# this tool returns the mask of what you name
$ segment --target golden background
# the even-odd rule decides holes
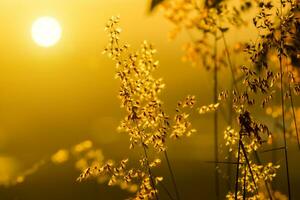
[[[128,149],[129,143],[126,135],[118,133],[116,129],[123,115],[117,98],[118,81],[114,79],[114,64],[101,53],[107,42],[107,37],[104,28],[106,22],[112,15],[121,15],[122,40],[130,43],[134,50],[145,39],[153,43],[158,50],[157,57],[160,61],[160,67],[155,77],[163,77],[167,87],[163,92],[162,98],[169,113],[173,114],[177,101],[192,93],[197,96],[200,104],[209,104],[212,100],[212,74],[201,68],[194,67],[181,61],[181,45],[188,39],[185,34],[175,41],[169,42],[166,36],[172,27],[163,17],[160,11],[149,14],[147,10],[148,1],[139,0],[0,0],[0,7],[0,162],[0,183],[4,183],[16,174],[25,170],[40,160],[51,155],[61,148],[67,148],[87,139],[92,140],[103,152],[105,158],[121,159],[129,156],[134,157],[138,152],[131,153]],[[46,165],[27,178],[25,182],[11,187],[0,186],[0,200],[9,200],[86,199],[118,199],[131,196],[115,187],[111,188],[91,182],[79,184],[74,181],[80,173],[73,168],[74,163],[70,162],[62,166]],[[170,142],[169,150],[183,199],[196,199],[195,194],[199,195],[204,199],[211,199],[214,185],[214,166],[203,162],[213,160],[213,135],[211,129],[213,115],[199,116],[192,119],[198,132],[191,138]],[[41,16],[54,16],[60,23],[63,30],[62,38],[57,45],[51,48],[38,47],[32,40],[30,31],[33,21]],[[293,190],[299,188],[299,174],[300,163],[296,161],[300,154],[294,154],[295,158],[291,157],[292,182]],[[244,30],[238,35],[231,35],[230,42],[249,37],[249,30]],[[227,72],[223,70],[220,82],[226,83]],[[278,186],[285,189],[284,182],[277,181]],[[295,151],[296,145],[291,145],[290,149]]]

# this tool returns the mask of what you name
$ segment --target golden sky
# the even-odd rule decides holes
[[[147,11],[148,2],[144,0],[0,0],[0,150],[0,183],[7,179],[9,175],[27,168],[41,159],[50,155],[61,148],[67,148],[84,140],[91,139],[102,149],[105,156],[120,159],[124,158],[119,152],[128,152],[129,143],[126,135],[117,133],[116,128],[123,115],[117,98],[118,90],[118,81],[114,79],[114,64],[102,54],[103,49],[107,42],[107,38],[104,28],[106,22],[112,15],[121,15],[122,40],[130,44],[134,50],[146,39],[154,44],[158,51],[157,57],[160,61],[160,67],[155,77],[163,77],[167,87],[163,92],[162,98],[169,113],[173,114],[177,101],[190,94],[198,95],[199,104],[205,105],[211,103],[213,98],[211,80],[212,74],[181,61],[182,51],[182,45],[187,39],[187,35],[180,36],[176,41],[169,42],[167,36],[172,27],[158,10],[150,15]],[[212,115],[198,116],[193,119],[198,132],[193,139],[181,140],[169,146],[171,157],[184,163],[178,164],[179,178],[182,182],[187,178],[193,179],[193,170],[185,171],[185,164],[197,160],[213,160],[213,136],[211,132]],[[52,16],[58,20],[62,28],[62,38],[56,45],[50,48],[38,47],[31,38],[31,28],[33,21],[42,16]],[[249,36],[249,30],[242,30],[239,35],[231,34],[235,37],[228,37],[229,43]],[[226,71],[222,71],[220,81],[223,85],[227,83]],[[205,165],[204,168],[213,174],[213,167]]]
[[[123,141],[121,147],[126,149],[128,144],[121,139],[115,129],[121,116],[117,95],[118,83],[114,78],[114,64],[101,53],[107,42],[107,37],[104,31],[104,25],[109,18],[114,15],[121,15],[122,39],[131,44],[133,48],[138,48],[140,43],[145,39],[153,43],[158,50],[157,58],[162,62],[156,76],[163,77],[167,85],[163,98],[169,106],[171,112],[175,106],[177,101],[190,93],[198,93],[200,89],[194,85],[206,85],[209,78],[199,79],[199,75],[206,77],[207,73],[201,75],[204,71],[191,67],[189,63],[181,63],[181,41],[169,42],[167,36],[171,26],[158,12],[151,15],[147,12],[148,1],[132,0],[65,0],[1,0],[0,5],[0,41],[1,45],[0,64],[0,155],[13,157],[26,166],[40,158],[51,153],[59,148],[72,145],[84,139],[94,139],[101,144]],[[63,31],[61,40],[54,46],[50,48],[38,47],[31,38],[31,28],[33,21],[42,16],[51,16],[56,18],[61,25]],[[202,99],[203,103],[209,103],[210,99]],[[205,93],[204,88],[200,91]]]

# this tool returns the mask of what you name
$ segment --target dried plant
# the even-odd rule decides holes
[[[183,46],[184,54],[182,60],[204,68],[212,75],[213,91],[213,101],[207,105],[196,106],[196,96],[189,95],[177,103],[174,116],[170,117],[165,111],[161,96],[165,86],[162,78],[157,78],[153,75],[159,64],[155,57],[156,49],[145,40],[137,51],[132,50],[128,44],[124,44],[120,38],[121,33],[119,17],[111,17],[104,28],[108,35],[109,41],[103,52],[115,63],[116,69],[115,78],[120,82],[118,95],[124,116],[118,127],[118,131],[127,134],[129,139],[129,149],[142,152],[138,160],[131,159],[130,153],[122,161],[105,160],[101,150],[94,147],[92,142],[88,140],[67,149],[61,149],[50,157],[37,163],[31,168],[10,180],[7,184],[12,185],[20,183],[47,163],[62,164],[71,159],[75,160],[75,168],[80,171],[79,182],[92,178],[101,183],[106,183],[110,186],[117,186],[133,194],[129,199],[160,199],[162,190],[172,200],[180,200],[180,195],[167,151],[167,140],[188,137],[197,132],[191,122],[191,115],[195,110],[202,115],[213,113],[214,154],[215,174],[215,193],[217,199],[247,199],[251,200],[266,199],[294,199],[290,178],[288,142],[295,140],[300,150],[299,122],[300,108],[295,101],[300,92],[300,0],[282,0],[278,1],[266,0],[243,0],[236,4],[225,0],[153,0],[150,5],[151,12],[159,5],[163,8],[165,18],[175,26],[170,32],[169,39],[175,39],[179,33],[186,32],[190,38]],[[250,26],[257,31],[256,39],[228,45],[225,35],[233,30]],[[287,195],[274,189],[272,184],[282,168],[287,182]],[[220,164],[227,166],[228,189],[225,195],[221,194],[219,173],[225,173]],[[230,88],[221,88],[218,75],[228,69],[232,78]],[[261,154],[276,151],[284,151],[284,163],[278,159],[261,159]],[[157,168],[164,165],[163,156],[169,171],[169,176],[157,175]],[[256,12],[250,24],[244,20],[244,14],[254,7]],[[166,176],[171,179],[175,195],[170,191],[168,186],[164,185]],[[224,143],[226,147],[226,156],[223,162],[219,146]],[[231,60],[233,56],[245,57],[236,63]],[[221,141],[219,130],[221,126],[224,130]],[[224,119],[226,126],[219,122]],[[275,128],[271,128],[270,123],[275,124]],[[282,139],[283,144],[277,147]]]
[[[116,166],[113,162],[109,161],[103,165],[89,167],[81,175],[78,180],[83,180],[89,177],[100,176],[104,174],[110,176],[109,186],[119,182],[118,181],[137,184],[139,189],[133,199],[159,199],[158,189],[159,184],[167,194],[170,199],[174,199],[172,195],[162,183],[163,177],[155,175],[152,168],[160,164],[161,160],[156,158],[152,162],[149,153],[149,149],[154,149],[153,153],[158,157],[162,153],[165,158],[170,174],[175,191],[176,199],[180,199],[178,190],[167,152],[166,141],[167,137],[178,138],[191,135],[196,130],[191,128],[191,124],[188,120],[188,114],[183,110],[187,107],[193,108],[195,102],[195,98],[189,95],[185,100],[178,103],[173,123],[163,109],[163,104],[159,97],[164,85],[162,79],[157,79],[152,75],[159,63],[155,60],[154,55],[156,52],[152,45],[145,41],[141,46],[140,50],[135,52],[130,52],[128,44],[121,44],[120,37],[121,30],[119,27],[119,17],[112,17],[107,24],[105,29],[109,36],[109,43],[104,51],[116,64],[116,77],[120,82],[119,97],[121,101],[121,106],[126,112],[125,118],[121,122],[117,130],[128,134],[130,141],[130,150],[137,146],[141,147],[144,154],[136,167],[130,168],[127,167],[128,158],[122,161]]]
[[[141,147],[144,154],[136,167],[129,168],[126,159],[117,164],[108,160],[106,164],[91,166],[78,178],[83,180],[89,177],[109,176],[109,186],[124,182],[138,185],[138,191],[133,199],[146,199],[159,198],[158,187],[162,187],[172,200],[172,195],[162,183],[163,177],[156,177],[152,168],[158,166],[161,162],[160,158],[150,162],[149,150],[153,149],[153,156],[159,156],[160,152],[165,155],[176,192],[176,199],[180,199],[173,173],[167,155],[166,141],[169,137],[178,138],[191,135],[196,132],[189,120],[190,112],[196,108],[200,114],[214,112],[215,158],[215,167],[219,169],[219,163],[229,164],[227,176],[232,177],[232,166],[236,166],[234,188],[231,187],[232,180],[229,179],[229,190],[226,195],[226,199],[286,199],[286,196],[272,189],[272,183],[281,165],[278,161],[261,161],[260,153],[278,150],[284,150],[285,156],[285,165],[288,188],[288,198],[291,199],[291,195],[287,149],[287,138],[289,134],[296,136],[299,145],[298,124],[297,120],[298,110],[293,101],[293,96],[300,93],[298,64],[299,22],[298,16],[299,8],[299,2],[295,0],[281,0],[278,8],[270,1],[244,1],[237,5],[233,5],[226,1],[212,1],[182,0],[164,1],[152,1],[151,11],[160,3],[164,9],[166,18],[176,26],[170,34],[170,38],[174,39],[184,29],[192,39],[184,45],[185,54],[183,59],[213,72],[214,93],[213,102],[206,106],[196,107],[196,97],[190,95],[178,103],[173,124],[169,116],[164,112],[162,102],[159,97],[164,85],[163,81],[154,77],[152,73],[158,66],[158,61],[154,59],[155,50],[151,44],[144,42],[138,52],[129,52],[129,45],[120,43],[119,17],[112,17],[106,27],[110,41],[104,52],[116,63],[116,76],[120,81],[119,97],[126,114],[120,125],[119,130],[128,134],[130,139],[130,148]],[[235,27],[241,28],[250,24],[243,20],[243,13],[254,7],[259,11],[253,19],[252,23],[258,31],[258,35],[255,41],[240,42],[232,47],[227,44],[225,34]],[[218,146],[220,142],[218,138],[219,120],[218,112],[225,108],[227,115],[223,115],[228,125],[223,136],[224,142],[228,149],[229,161],[220,161]],[[284,146],[266,150],[273,141],[280,138],[276,135],[272,134],[267,123],[260,123],[270,115],[276,120],[281,117],[283,123],[277,122],[283,132]],[[218,81],[218,72],[228,67],[232,77],[232,86],[221,92]],[[243,54],[243,50],[251,62],[241,63],[239,68],[232,61],[232,56]],[[255,110],[259,107],[266,110],[267,115],[256,120],[257,115]],[[218,171],[215,175],[216,198],[220,199]],[[281,110],[276,103],[277,96],[281,96]],[[286,109],[287,103],[286,99],[290,101],[290,108]],[[292,126],[286,127],[287,119]],[[221,40],[223,44],[223,49],[219,47]]]
[[[210,105],[199,108],[201,114],[211,111],[217,112],[219,108],[225,101],[229,102],[229,125],[224,134],[225,143],[229,148],[230,152],[235,152],[237,170],[236,172],[235,191],[226,196],[230,199],[257,199],[266,198],[273,199],[276,192],[273,192],[270,183],[276,175],[279,165],[272,163],[262,164],[258,151],[274,139],[267,125],[255,122],[251,113],[253,109],[259,106],[268,110],[268,114],[274,115],[271,108],[275,97],[281,94],[281,110],[277,110],[276,117],[283,117],[279,127],[283,130],[284,147],[275,149],[282,149],[285,153],[286,176],[288,183],[288,197],[291,198],[287,149],[286,134],[291,133],[295,135],[299,144],[299,138],[297,122],[297,110],[293,101],[293,95],[298,95],[299,87],[298,71],[299,33],[299,1],[294,0],[280,1],[277,9],[273,1],[245,1],[239,6],[232,6],[226,1],[205,1],[175,0],[162,2],[166,18],[175,25],[175,29],[171,32],[170,37],[174,39],[181,30],[186,30],[191,36],[191,41],[186,44],[184,48],[186,52],[184,59],[208,69],[214,69],[214,102]],[[233,49],[228,46],[225,37],[225,32],[229,32],[231,25],[239,27],[246,24],[241,14],[256,5],[258,13],[253,19],[253,25],[258,29],[258,37],[255,42],[239,43]],[[222,92],[217,101],[218,85],[217,71],[223,66],[229,66],[232,76],[233,89],[229,89],[232,97],[228,100],[228,92]],[[243,65],[239,68],[235,68],[231,60],[232,54],[241,54],[243,48],[248,55],[253,66],[249,67]],[[218,56],[218,39],[223,39],[225,57]],[[232,116],[236,116],[239,132],[234,131],[231,127],[233,125]],[[216,112],[214,119],[215,139],[218,126],[218,116]],[[290,129],[286,131],[286,123],[287,115],[291,123]],[[286,99],[290,100],[291,109],[286,109]],[[218,177],[215,184],[218,199]],[[215,153],[215,163],[219,163],[218,157]],[[262,188],[267,191],[267,195],[261,193]],[[238,80],[237,76],[241,77],[242,83]],[[286,73],[282,68],[286,66]],[[219,144],[217,139],[214,144]],[[231,176],[230,170],[227,175]],[[216,153],[219,148],[215,148]]]

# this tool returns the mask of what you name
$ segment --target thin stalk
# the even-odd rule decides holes
[[[247,166],[248,164],[249,171],[252,177],[253,182],[257,193],[258,195],[258,190],[257,185],[255,181],[254,175],[249,161],[246,150],[245,149],[244,145],[240,139],[239,143],[240,141],[241,148],[243,152],[246,162]]]
[[[272,152],[271,154],[271,158],[273,163],[276,163],[277,159],[278,160],[277,156],[277,152],[275,149],[274,151],[270,151]],[[277,140],[276,140],[272,138],[272,147],[273,149],[277,147]],[[273,189],[276,189],[277,186],[276,181],[272,181],[271,184],[270,184]],[[276,122],[274,121],[273,126],[274,131],[276,127]]]
[[[150,177],[151,184],[153,188],[156,200],[159,200],[158,193],[157,195],[157,190],[155,186],[155,183],[153,179],[153,175],[151,170],[149,160],[147,151],[146,146],[144,143],[142,138],[140,138],[140,141],[143,148],[145,158],[147,163],[148,173]],[[141,130],[139,128],[138,123],[135,119],[134,121],[136,124],[137,128],[140,133]]]
[[[171,200],[175,200],[172,196],[170,192],[168,190],[166,186],[161,182],[158,183],[162,186],[162,187],[165,192],[166,192],[168,196]]]
[[[288,198],[291,199],[291,192],[290,183],[289,168],[288,160],[287,145],[286,133],[285,118],[285,102],[284,97],[283,78],[283,70],[282,57],[283,45],[283,41],[282,34],[283,36],[282,23],[283,12],[282,9],[283,9],[282,0],[280,0],[280,8],[281,12],[280,17],[280,43],[279,56],[280,74],[280,81],[281,97],[281,101],[282,117],[283,133],[284,143],[285,163],[286,167],[286,171],[288,190]]]
[[[291,90],[291,86],[289,82],[289,93],[291,108],[292,108],[293,118],[295,129],[297,138],[297,142],[299,150],[300,150],[300,140],[299,135],[297,122],[295,112],[293,98],[292,92]]]
[[[293,97],[291,86],[290,81],[288,81],[288,86],[290,101],[291,106],[292,110],[294,124],[297,138],[298,149],[300,150],[300,140],[299,135],[297,122],[295,112],[294,106]],[[289,75],[289,73],[288,64],[287,66],[286,64],[286,70]]]
[[[243,194],[243,200],[246,200],[246,180],[247,172],[247,168],[245,168],[244,181]]]
[[[153,179],[153,175],[150,167],[147,151],[145,145],[142,143],[143,148],[145,157],[146,159],[148,171],[150,178],[152,186],[154,190],[156,200],[160,200],[159,199],[155,185],[155,183]]]
[[[165,158],[167,162],[168,167],[171,177],[171,178],[174,188],[176,195],[176,199],[179,200],[180,200],[180,197],[178,189],[175,178],[173,171],[171,167],[171,166],[168,156],[167,152],[165,149],[164,154]]]
[[[228,121],[228,126],[232,126],[233,112],[232,108],[233,104],[233,95],[231,91],[230,93],[230,99],[228,107],[229,112]],[[229,164],[227,168],[228,184],[228,191],[231,191],[232,187],[231,185],[232,181],[232,166],[230,165]],[[228,160],[231,161],[232,161],[232,152],[228,151]],[[233,89],[233,82],[232,82],[230,91],[234,90]]]
[[[282,59],[281,52],[279,57],[280,63],[280,70],[281,76],[280,80],[281,92],[281,99],[282,117],[283,130],[284,144],[285,161],[286,169],[287,180],[288,188],[288,197],[290,200],[291,196],[290,184],[289,169],[288,159],[287,148],[286,129],[285,126],[285,108],[284,103],[285,103],[284,99],[283,82],[283,78],[282,63]]]
[[[153,174],[149,166],[150,166],[149,164],[147,150],[145,146],[146,145],[143,145],[144,153],[145,155],[148,168],[148,172],[151,180],[151,184],[152,184],[155,191],[155,195],[157,199],[158,197],[154,183],[153,176]],[[168,196],[171,200],[175,200],[165,185],[161,182],[159,182],[159,183]]]
[[[232,77],[232,87],[231,92],[233,89],[234,88],[238,94],[239,92],[239,90],[237,86],[237,82],[244,77],[242,76],[237,79],[235,76],[234,69],[234,67],[232,63],[230,55],[229,50],[226,39],[224,34],[225,33],[221,31],[221,35],[223,40],[224,46],[225,51],[228,62],[228,63]],[[231,170],[232,172],[231,166],[228,166],[227,172],[229,176],[229,181],[228,179],[229,184],[228,186],[230,191],[231,187]],[[229,119],[228,124],[231,125],[232,121],[232,101],[231,99],[229,114]],[[231,153],[229,153],[228,156],[229,159],[232,159]]]
[[[239,92],[237,85],[237,82],[234,72],[232,63],[231,58],[230,56],[228,47],[224,33],[221,31],[222,32],[222,36],[224,44],[225,50],[227,56],[228,62],[232,76],[232,80],[233,86],[236,90],[238,94]],[[270,190],[266,181],[264,181],[270,198],[272,200],[272,196],[270,192]],[[257,153],[256,154],[257,159],[259,162],[260,165],[259,157]],[[251,172],[251,168],[250,168],[250,172]],[[246,158],[246,155],[245,156]],[[250,164],[249,166],[250,167]]]
[[[286,172],[288,188],[288,197],[290,200],[291,196],[290,182],[289,171],[288,157],[287,148],[286,129],[285,120],[285,104],[284,95],[283,82],[283,78],[282,61],[282,57],[281,52],[279,57],[280,63],[280,78],[281,96],[281,101],[282,119],[283,132],[284,146],[285,162],[286,168]]]
[[[274,148],[261,151],[261,153],[273,152],[276,151],[285,149],[285,147],[278,147]]]
[[[230,55],[229,50],[225,37],[224,33],[221,31],[223,41],[226,55],[227,57],[229,67],[232,75],[232,79],[233,85],[237,92],[238,92],[238,88],[236,82],[236,78],[234,72],[233,66]]]
[[[237,164],[242,164],[244,163],[233,162],[223,161],[219,161],[216,163],[222,164],[236,165]],[[215,163],[217,162],[215,161],[203,161],[206,163]]]
[[[224,32],[221,31],[221,35],[223,40],[224,46],[225,51],[228,62],[228,63],[232,77],[232,86],[239,94],[239,91],[237,86],[236,79],[233,66],[230,55],[229,50],[224,33]],[[236,179],[235,182],[235,199],[237,200],[238,185],[239,171],[239,165],[237,165]],[[239,164],[240,156],[240,143],[239,141],[238,148],[238,161],[237,161]],[[229,174],[229,177],[231,177],[231,168],[229,165],[227,173]],[[230,108],[231,116],[230,114],[231,121],[232,119],[232,108]],[[229,178],[229,188],[231,188],[231,184],[230,186],[231,181]],[[230,106],[232,107],[232,100]],[[229,155],[231,159],[230,152],[229,154]],[[241,139],[242,138],[238,139],[241,140]]]
[[[232,77],[232,85],[235,90],[239,93],[238,86],[237,88],[236,78],[234,72],[233,66],[230,55],[229,50],[224,33],[225,32],[221,31],[221,35],[223,40],[225,51],[227,57],[228,63]],[[238,156],[237,163],[238,161],[236,172],[235,189],[235,200],[237,200],[238,187],[239,171],[240,154],[241,142],[241,138],[239,138],[238,151]],[[231,168],[228,168],[228,173],[230,178]],[[229,181],[229,188],[231,187]],[[232,119],[232,114],[231,116],[231,121]],[[230,111],[232,109],[231,107]],[[230,182],[230,179],[229,180]]]
[[[238,165],[237,163],[236,173],[235,188],[235,200],[239,199],[238,198],[238,186],[239,172],[239,168],[240,156],[240,152],[241,142],[238,142],[238,156],[237,161]],[[239,137],[239,141],[241,140]]]
[[[269,199],[272,200],[273,200],[273,198],[270,190],[269,185],[267,181],[264,181],[265,186],[268,194],[269,195]],[[257,151],[254,151],[255,156],[258,163],[261,164],[261,160],[260,159]]]
[[[219,178],[218,169],[219,167],[217,162],[219,161],[218,154],[218,113],[217,109],[214,113],[214,146],[214,155],[216,163],[215,164],[215,186],[216,198],[219,199],[220,199],[219,186]],[[213,76],[214,84],[214,95],[213,99],[215,105],[216,104],[218,100],[218,73],[217,54],[218,49],[217,42],[217,33],[215,33],[214,55],[214,78]]]

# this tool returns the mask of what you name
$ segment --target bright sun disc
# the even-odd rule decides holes
[[[32,31],[32,37],[35,42],[40,46],[45,47],[49,47],[54,45],[58,42],[61,37],[61,33],[62,31],[60,25],[56,19],[52,17],[43,17],[39,18],[33,23],[31,33]]]

